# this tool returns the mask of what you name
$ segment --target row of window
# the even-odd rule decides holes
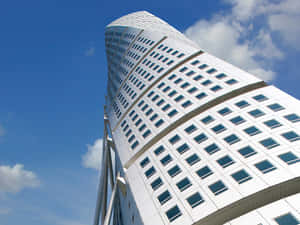
[[[178,53],[180,52],[177,50],[172,49],[174,48],[168,48],[170,47],[163,45],[165,44],[161,44],[157,49],[160,49],[161,51],[165,51],[173,56],[177,56],[177,58],[181,58],[186,54],[182,53]]]

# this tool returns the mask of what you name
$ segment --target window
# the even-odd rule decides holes
[[[252,147],[248,146],[245,147],[238,150],[239,153],[246,158],[250,157],[251,156],[256,154],[257,153]]]
[[[174,221],[176,219],[182,215],[182,214],[179,209],[178,206],[176,206],[172,208],[167,211],[166,214],[170,222]]]
[[[179,78],[173,82],[176,84],[177,84],[183,81],[181,80],[183,79]]]
[[[261,94],[259,95],[257,95],[252,98],[259,102],[261,102],[269,99],[265,96]]]
[[[192,87],[192,88],[188,90],[188,93],[192,94],[193,93],[197,91],[198,89],[196,87]]]
[[[193,103],[189,100],[185,102],[182,104],[183,105],[181,106],[185,108],[191,105]]]
[[[170,90],[170,86],[168,86],[164,88],[163,91],[164,92],[168,92],[166,91]]]
[[[238,125],[243,123],[244,122],[246,121],[240,116],[236,116],[238,117],[235,117],[229,120],[233,123],[233,124]]]
[[[179,112],[175,109],[172,110],[172,111],[168,113],[168,116],[171,117],[177,114]]]
[[[241,184],[253,178],[246,172],[246,171],[242,169],[242,170],[236,172],[231,175],[234,180],[239,184]]]
[[[197,192],[196,193],[192,195],[186,199],[190,206],[193,208],[199,205],[204,202],[204,200],[201,195]]]
[[[208,67],[208,65],[207,64],[203,64],[198,67],[200,69],[204,69]]]
[[[148,137],[151,133],[151,131],[149,129],[142,135],[143,137],[144,138]]]
[[[227,107],[226,107],[222,109],[217,112],[223,116],[230,114],[232,111]]]
[[[213,68],[206,71],[206,72],[210,74],[211,74],[217,71],[215,68]]]
[[[165,122],[163,121],[165,120],[161,119],[155,123],[156,128],[157,127],[159,127]]]
[[[161,164],[165,166],[166,165],[170,162],[172,161],[172,157],[168,154],[168,155],[161,159],[160,162],[163,163]]]
[[[273,119],[271,120],[266,121],[263,123],[267,126],[272,129],[282,126],[282,124],[280,124],[277,120]]]
[[[299,122],[300,121],[300,117],[296,114],[291,114],[284,116],[284,117],[291,122],[296,123],[294,122]]]
[[[200,161],[200,157],[199,159],[198,155],[194,154],[190,156],[186,159],[186,160],[188,164],[192,166],[193,165],[199,161]]]
[[[249,136],[253,136],[262,132],[257,128],[254,126],[250,126],[252,127],[249,127],[245,129],[244,128],[244,132],[248,134]]]
[[[227,78],[227,75],[223,73],[219,74],[216,76],[216,78],[221,79],[225,78],[226,76]]]
[[[174,90],[172,91],[168,94],[169,97],[173,97],[176,93],[177,95],[177,91]]]
[[[275,141],[275,140],[271,138],[266,138],[268,139],[265,139],[259,142],[262,144],[262,145],[268,149],[271,149],[276,147],[280,145]]]
[[[203,82],[202,81],[202,85],[206,86],[212,83],[212,81],[211,80],[207,80]]]
[[[276,218],[275,219],[276,222],[280,225],[298,225],[300,223],[298,219],[294,217],[291,213],[287,213],[287,214],[282,215]]]
[[[156,172],[155,168],[153,166],[145,172],[146,177],[149,178]]]
[[[177,165],[168,170],[168,174],[172,177],[174,177],[181,172],[181,170],[179,166]]]
[[[289,165],[299,162],[300,160],[296,155],[291,152],[287,152],[287,153],[282,154],[278,156],[279,158]]]
[[[216,195],[218,195],[227,190],[228,190],[228,189],[221,180],[220,180],[216,182],[210,185],[209,184],[209,189]]]
[[[196,126],[192,124],[193,125],[191,125],[188,127],[184,129],[186,133],[190,134],[196,130],[197,130],[197,127]]]
[[[180,95],[174,99],[177,103],[178,102],[182,100],[183,100],[184,97],[181,95]]]
[[[213,173],[209,167],[207,166],[206,166],[202,168],[197,171],[196,172],[198,176],[202,179],[204,179],[212,174],[213,174]]]
[[[208,116],[204,118],[201,120],[204,124],[209,124],[210,122],[214,121],[214,118],[210,116]]]
[[[172,144],[174,144],[180,140],[180,138],[176,133],[176,135],[169,139],[169,142]]]
[[[244,100],[240,101],[234,104],[240,108],[242,108],[246,107],[250,105],[247,101]]]
[[[223,88],[219,85],[217,85],[211,88],[211,90],[215,92],[216,92],[222,89]]]
[[[161,154],[165,149],[162,145],[160,146],[155,150],[154,151],[155,155],[157,155],[157,156]]]
[[[199,144],[204,141],[208,139],[206,135],[203,133],[199,135],[195,137],[194,136],[194,140]]]
[[[226,128],[221,124],[214,126],[212,129],[216,134],[221,133],[221,132],[226,130]]]
[[[162,109],[164,111],[166,111],[171,107],[170,104],[166,104]]]
[[[192,62],[191,65],[195,65],[199,63],[201,61],[198,60],[196,60]]]
[[[188,178],[185,178],[183,179],[176,184],[179,190],[182,192],[188,188],[192,185]]]
[[[204,148],[204,149],[207,153],[211,155],[212,154],[220,150],[220,149],[216,144],[212,144]]]
[[[140,132],[144,130],[146,128],[146,124],[143,124],[139,129]]]
[[[182,154],[190,149],[190,148],[185,142],[184,144],[178,147],[177,149],[178,153]]]
[[[154,121],[158,116],[159,115],[155,113],[155,114],[150,117],[150,121]]]
[[[194,74],[196,72],[192,71],[188,71],[190,72],[186,73],[187,76],[190,76]]]
[[[234,144],[240,141],[240,139],[234,134],[231,135],[224,138],[224,140],[230,145]]]
[[[225,156],[217,160],[218,164],[224,168],[225,168],[233,164],[234,164],[234,162],[231,157],[227,155],[228,156]]]
[[[148,157],[145,158],[145,159],[140,162],[140,165],[143,169],[150,161]]]
[[[229,79],[231,80],[226,81],[227,84],[232,85],[238,82],[236,81],[238,80],[233,79]]]
[[[253,110],[249,112],[248,113],[252,116],[256,118],[261,116],[265,115],[265,113],[258,109],[254,109],[256,110]]]
[[[158,196],[158,199],[161,205],[162,205],[167,202],[167,201],[171,199],[171,195],[170,195],[169,191],[166,191],[164,192]]]
[[[277,168],[268,161],[269,160],[265,160],[263,161],[256,164],[255,163],[255,167],[261,171],[261,172],[265,174],[266,173],[270,172],[276,169]]]
[[[151,185],[151,186],[154,191],[158,189],[159,187],[163,185],[163,183],[161,179],[162,178],[158,178],[152,182]]]
[[[198,75],[193,78],[196,82],[197,81],[203,78],[203,76],[202,75]]]
[[[288,132],[281,134],[283,137],[291,142],[292,142],[296,141],[300,139],[300,136],[296,133],[293,131],[289,131],[291,132]]]
[[[277,103],[269,105],[268,104],[268,109],[269,107],[272,111],[276,112],[284,109],[284,107],[283,107]]]
[[[197,95],[196,94],[196,98],[200,100],[201,99],[202,99],[207,96],[207,94],[203,92],[201,93]]]

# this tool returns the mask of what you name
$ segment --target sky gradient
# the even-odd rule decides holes
[[[47,1],[31,0],[25,1],[14,0],[1,3],[0,11],[0,95],[0,225],[20,224],[27,225],[90,225],[93,220],[98,180],[98,157],[101,150],[101,140],[103,125],[103,110],[107,73],[104,40],[104,28],[114,19],[134,11],[145,10],[163,19],[198,43],[202,49],[251,72],[259,76],[295,97],[300,98],[298,65],[300,53],[300,29],[297,21],[300,21],[300,0],[244,0],[202,1],[196,0],[174,1],[102,1],[58,0]]]

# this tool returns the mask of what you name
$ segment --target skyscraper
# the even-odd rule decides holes
[[[114,21],[106,27],[105,37],[108,71],[107,98],[105,119],[103,158],[95,220],[95,225],[99,224],[99,215],[102,214],[101,223],[109,224],[110,215],[117,225],[141,224],[150,225],[174,224],[179,225],[217,225],[221,224],[234,225],[246,224],[261,225],[294,225],[300,222],[300,102],[286,93],[250,74],[206,52],[182,34],[165,22],[149,13],[143,11],[127,15]],[[113,187],[110,203],[107,208],[107,189],[108,179]],[[111,162],[111,149],[115,151],[115,164]]]

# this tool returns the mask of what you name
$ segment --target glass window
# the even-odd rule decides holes
[[[240,101],[234,104],[240,108],[242,108],[246,107],[250,105],[247,101],[244,100]]]
[[[207,96],[207,94],[203,92],[201,93],[197,95],[196,94],[196,98],[200,100],[201,99],[202,99]]]
[[[196,82],[197,81],[203,78],[203,76],[202,75],[198,75],[193,78]]]
[[[154,180],[151,184],[151,186],[154,191],[158,189],[159,187],[163,185],[163,183],[161,179],[162,178],[158,178]]]
[[[164,111],[166,111],[171,107],[170,104],[166,104],[162,109]]]
[[[234,144],[240,141],[240,139],[234,134],[231,135],[224,138],[224,140],[230,145]]]
[[[198,67],[200,69],[204,69],[208,67],[208,65],[207,64],[203,64]]]
[[[276,103],[274,104],[268,105],[268,109],[269,108],[275,112],[279,111],[284,109],[285,108],[280,105],[281,104]]]
[[[265,160],[260,162],[256,164],[255,163],[255,167],[261,171],[261,172],[265,174],[266,173],[270,172],[276,169],[277,168],[268,161],[269,160]]]
[[[168,86],[164,88],[163,91],[164,92],[166,92],[170,90],[170,86]]]
[[[226,81],[227,84],[232,85],[238,82],[236,81],[238,80],[233,79],[229,79],[231,80]]]
[[[248,113],[252,116],[256,118],[261,116],[265,115],[265,113],[258,109],[254,109],[256,110],[253,110],[249,112]]]
[[[196,60],[192,62],[191,65],[195,65],[199,63],[201,61],[198,60]]]
[[[218,71],[214,68],[212,68],[206,71],[206,72],[210,74],[215,73],[213,72],[217,72]]]
[[[242,169],[242,170],[236,172],[231,175],[235,181],[239,184],[241,184],[253,178],[246,172],[246,171]]]
[[[199,161],[200,161],[200,159],[197,154],[192,154],[194,155],[189,156],[186,160],[188,164],[192,166],[193,165]]]
[[[227,78],[227,75],[223,73],[219,74],[216,76],[216,78],[221,79],[225,78],[226,76]]]
[[[230,114],[232,111],[227,107],[224,108],[218,111],[218,113],[224,116]]]
[[[272,129],[282,126],[282,124],[280,124],[277,120],[273,119],[271,120],[266,121],[263,123],[267,126]]]
[[[141,161],[140,164],[140,165],[143,169],[150,161],[148,157],[147,157]]]
[[[218,195],[227,190],[228,190],[228,189],[221,180],[220,180],[216,182],[210,185],[209,184],[209,189],[216,195]]]
[[[165,122],[163,121],[165,120],[161,119],[155,123],[156,128],[157,127],[159,127]]]
[[[214,173],[212,171],[208,166],[206,166],[202,168],[197,171],[196,172],[198,176],[202,179],[204,179]]]
[[[178,206],[176,206],[172,208],[167,211],[166,214],[170,222],[174,221],[176,219],[182,215],[181,211],[179,210]]]
[[[179,166],[177,165],[168,170],[168,174],[172,177],[174,177],[181,172],[181,170]]]
[[[296,114],[295,113],[291,114],[284,116],[286,119],[294,123],[297,122],[299,122],[300,121],[300,117]]]
[[[226,130],[226,128],[221,124],[219,124],[215,126],[212,128],[213,131],[218,134],[218,133],[222,133],[221,132]]]
[[[169,139],[169,142],[172,144],[174,144],[180,140],[181,139],[176,133],[176,135]]]
[[[220,150],[220,149],[216,144],[212,144],[204,148],[204,149],[207,153],[211,155],[212,154]]]
[[[150,121],[154,121],[158,116],[159,115],[155,113],[155,114],[150,117]]]
[[[259,142],[262,144],[262,145],[268,149],[271,149],[275,147],[279,146],[279,145],[275,140],[271,138],[266,138],[268,139],[265,139]]]
[[[177,114],[179,112],[175,109],[172,110],[172,111],[168,113],[168,116],[171,117]]]
[[[151,131],[149,129],[145,132],[144,132],[143,136],[142,134],[143,138],[147,138],[151,133]]]
[[[164,165],[165,166],[166,165],[173,160],[172,159],[172,158],[169,154],[160,160],[163,166]]]
[[[204,200],[201,195],[197,192],[196,193],[187,198],[187,201],[192,208],[193,208],[199,205],[204,202]]]
[[[265,96],[261,94],[255,96],[252,98],[259,102],[261,102],[269,99]]]
[[[164,192],[158,196],[158,199],[161,205],[162,205],[167,202],[167,201],[171,199],[171,196],[168,190]]]
[[[231,157],[227,155],[228,156],[225,156],[217,160],[218,164],[224,168],[225,168],[233,164],[234,164],[234,162]]]
[[[181,95],[180,95],[174,99],[177,103],[178,102],[182,100],[183,100],[184,97]]]
[[[163,152],[164,152],[165,149],[162,145],[160,146],[155,150],[154,151],[155,155],[157,155],[157,156],[161,154]]]
[[[191,105],[193,103],[189,100],[188,100],[182,104],[182,107],[186,108],[187,107]]]
[[[203,133],[199,135],[195,137],[194,136],[194,140],[199,144],[204,141],[208,139],[208,137]]]
[[[187,178],[185,178],[183,179],[176,184],[178,188],[181,192],[185,190],[191,186],[192,185],[189,179]]]
[[[202,85],[206,86],[212,83],[212,81],[210,80],[204,80],[206,81],[202,82]]]
[[[211,88],[211,90],[215,92],[216,92],[222,89],[223,88],[219,85],[217,85]]]
[[[287,152],[287,153],[282,154],[278,156],[279,158],[289,165],[299,162],[300,160],[296,155],[291,152]]]
[[[252,127],[249,127],[245,129],[244,128],[244,132],[248,134],[249,136],[253,136],[262,132],[257,128],[254,126],[250,126]]]
[[[188,90],[188,93],[192,94],[193,93],[197,91],[198,89],[196,87],[192,87],[192,88]]]
[[[176,149],[178,152],[178,153],[182,154],[190,149],[190,148],[185,142],[184,144],[180,146]]]
[[[177,84],[183,81],[181,80],[183,79],[179,78],[173,82],[176,84]]]
[[[244,122],[246,121],[240,116],[236,116],[238,117],[235,117],[229,120],[233,123],[233,124],[238,125],[243,123]]]
[[[156,172],[155,168],[153,166],[145,172],[146,177],[149,178]]]
[[[206,117],[201,120],[204,124],[208,124],[213,121],[214,121],[214,118],[212,116],[208,116]]]
[[[257,153],[252,147],[248,146],[245,147],[238,150],[239,153],[246,158],[250,157],[251,156],[256,154]]]
[[[291,132],[288,132],[281,134],[283,137],[291,142],[292,142],[296,141],[300,139],[299,135],[293,131],[289,131]]]
[[[275,222],[276,220],[277,224],[282,225],[296,225],[300,224],[299,220],[292,215],[291,213],[287,213],[287,214],[282,215],[276,218],[275,217]]]
[[[191,125],[188,127],[184,129],[186,133],[190,134],[191,133],[197,130],[197,127],[196,126],[192,124],[193,125]]]
[[[177,95],[177,91],[174,90],[172,91],[168,94],[169,97],[173,97],[176,93]]]

